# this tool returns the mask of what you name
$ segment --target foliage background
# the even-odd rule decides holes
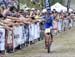
[[[38,4],[39,2],[41,6],[37,5],[39,4],[34,5],[33,3],[30,3],[30,0],[18,0],[21,2],[19,3],[26,4],[27,4],[28,7],[33,8],[41,9],[44,8],[44,0],[37,0],[38,2]],[[51,0],[51,5],[55,4],[57,2],[61,2],[59,3],[64,4],[64,0]]]

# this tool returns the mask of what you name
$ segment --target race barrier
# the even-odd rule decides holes
[[[2,51],[9,50],[14,52],[15,51],[15,47],[16,49],[19,45],[21,49],[22,47],[22,45],[28,43],[26,42],[34,41],[36,39],[40,38],[40,30],[39,21],[38,23],[34,24],[36,23],[29,24],[31,25],[26,24],[18,26],[13,26],[13,30],[11,31],[12,30],[8,31],[5,31],[4,27],[3,29],[1,25],[0,30],[0,51]]]
[[[0,52],[3,51],[5,51],[5,30],[1,25],[0,27]]]
[[[25,47],[26,44],[30,44],[31,42],[35,42],[35,40],[37,40],[41,38],[41,36],[42,38],[41,33],[42,35],[40,27],[40,22],[34,23],[34,22],[30,24],[25,24],[17,26],[13,26],[13,30],[7,30],[9,31],[5,30],[1,25],[0,28],[0,51],[8,51],[6,52],[10,51],[15,52],[15,48],[19,47],[20,48]],[[58,29],[59,30],[55,31],[53,32],[58,32],[59,31],[60,32],[64,29],[62,29],[64,25],[63,26],[63,21],[60,21],[56,22],[55,28],[57,25]],[[67,28],[68,28],[68,27],[67,26]],[[42,32],[43,32],[43,31],[42,30]],[[44,37],[44,36],[43,35],[43,37]]]

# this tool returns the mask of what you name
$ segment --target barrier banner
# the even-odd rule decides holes
[[[0,26],[0,51],[6,50],[5,49],[5,29],[4,28]]]
[[[19,44],[19,36],[18,32],[19,34],[18,27],[14,26],[13,29],[14,27],[13,34],[13,39],[14,37],[13,42],[13,47],[16,48]]]
[[[23,36],[23,30],[24,26],[20,26],[19,28],[20,32],[21,42],[21,44],[24,44],[25,41],[23,40],[25,40]]]
[[[24,44],[26,41],[26,37],[27,39],[26,34],[26,26],[24,24],[23,28],[23,32]]]
[[[40,23],[38,21],[37,26],[37,38],[40,38],[40,32],[41,34],[40,27]]]
[[[33,41],[35,36],[35,31],[34,24],[33,22],[30,26],[29,24],[29,41]]]
[[[39,23],[35,24],[36,23],[32,23],[29,27],[29,34],[30,38],[29,36],[29,41],[32,41],[39,38],[40,36],[40,28]]]
[[[26,43],[30,42],[29,41],[29,26],[30,25],[26,24],[25,23],[24,28],[25,32],[24,30],[25,36],[24,34],[25,37],[24,38]]]
[[[19,27],[14,27],[13,33],[14,35],[14,48],[15,48],[20,45],[25,43],[24,34],[23,33],[24,31],[23,30],[24,26],[17,26]]]
[[[37,30],[38,32],[38,27],[36,23],[34,26],[35,31],[34,32],[34,39],[37,39],[38,38],[38,34]]]
[[[13,47],[13,31],[7,31],[6,34],[6,47]]]
[[[40,37],[40,26],[39,21],[35,26],[35,39],[41,38]]]
[[[22,26],[22,33],[23,35],[22,37],[23,45],[26,41],[26,35],[24,26]]]

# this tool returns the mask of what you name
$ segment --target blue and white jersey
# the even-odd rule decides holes
[[[44,27],[44,29],[51,27],[53,27],[53,16],[50,16],[48,20],[48,22],[45,22]],[[42,17],[45,21],[47,18],[46,16],[42,16]]]

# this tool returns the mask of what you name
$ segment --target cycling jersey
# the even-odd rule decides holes
[[[46,29],[52,27],[53,27],[53,17],[51,15],[49,18],[48,17],[44,16],[42,17],[45,21],[47,18],[49,19],[48,20],[48,21],[44,23],[44,29]]]

